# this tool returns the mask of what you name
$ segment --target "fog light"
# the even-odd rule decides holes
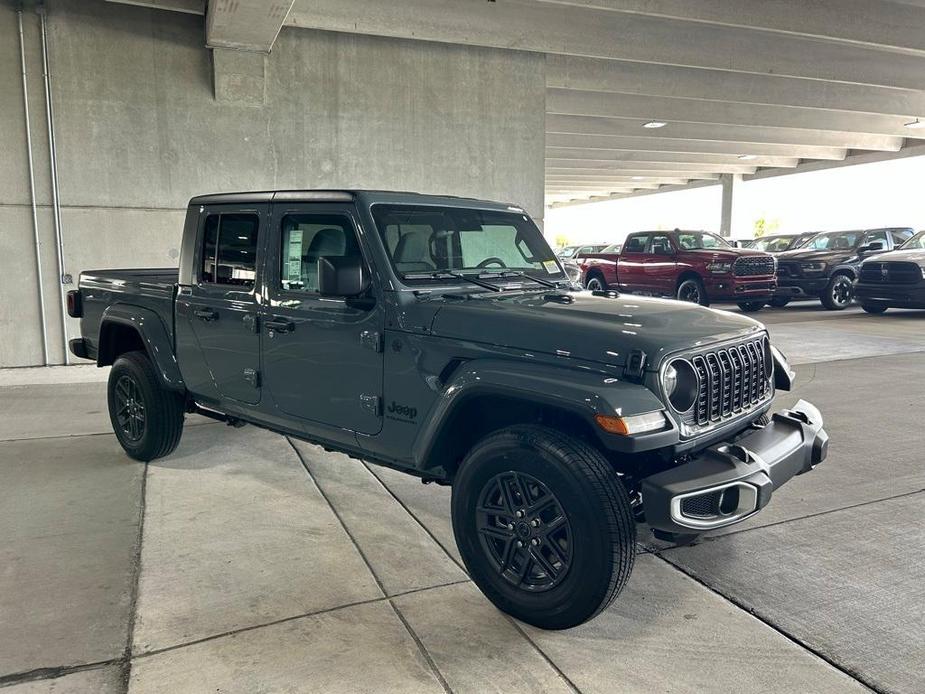
[[[609,433],[621,435],[632,435],[664,429],[666,422],[663,412],[659,411],[638,415],[624,417],[601,415],[596,415],[595,419],[599,426]]]

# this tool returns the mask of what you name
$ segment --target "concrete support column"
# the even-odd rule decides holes
[[[264,53],[222,48],[214,48],[212,52],[213,74],[213,83],[216,102],[229,105],[260,107],[264,106],[266,101],[266,65],[267,55]]]
[[[728,238],[732,237],[732,224],[734,209],[735,193],[742,180],[742,174],[723,174],[720,178],[722,189],[722,202],[720,232],[723,237]]]

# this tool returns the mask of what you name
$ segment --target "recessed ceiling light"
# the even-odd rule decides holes
[[[636,181],[643,180],[646,178],[643,176],[632,176],[631,179]]]
[[[757,158],[757,156],[752,154],[743,154],[738,156],[738,159],[743,160],[753,160]]]
[[[667,122],[659,121],[650,121],[643,124],[643,127],[652,129],[665,127],[667,124]]]
[[[925,121],[919,120],[921,119],[917,117],[912,121],[904,124],[905,127],[918,129],[925,128]]]

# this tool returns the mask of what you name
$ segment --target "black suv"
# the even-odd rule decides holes
[[[876,229],[821,232],[800,249],[778,253],[778,287],[771,305],[781,308],[794,299],[819,298],[826,309],[841,310],[850,305],[854,296],[854,284],[857,279],[861,262],[872,255],[893,250],[915,234],[912,228],[878,228]]]

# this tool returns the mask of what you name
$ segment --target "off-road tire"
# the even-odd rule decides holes
[[[767,302],[761,301],[753,301],[751,302],[740,302],[737,304],[740,310],[741,311],[746,313],[757,312],[763,309],[766,303]]]
[[[593,273],[587,278],[585,288],[591,291],[603,291],[607,289],[607,284],[601,275],[597,272]]]
[[[139,350],[122,354],[115,362],[110,372],[107,391],[110,420],[119,443],[130,457],[145,462],[168,455],[177,447],[181,438],[184,420],[184,399],[179,393],[166,389],[161,385],[154,367],[147,355]],[[135,410],[142,413],[143,421],[135,436],[129,427],[120,422],[120,416],[125,417],[126,392],[131,392]]]
[[[709,299],[702,281],[698,278],[687,278],[678,285],[675,296],[677,300],[700,304],[702,306],[709,306]],[[697,299],[691,298],[696,295]]]
[[[778,308],[782,308],[786,306],[791,302],[791,298],[785,298],[780,297],[776,298],[773,298],[769,303],[771,307]]]
[[[525,622],[546,629],[565,629],[584,623],[609,606],[625,585],[634,565],[636,526],[627,492],[605,457],[590,445],[555,430],[537,425],[515,425],[486,436],[469,451],[452,484],[452,516],[455,539],[469,574],[485,595],[501,610]],[[532,510],[521,518],[511,517],[511,539],[499,539],[478,529],[487,517],[497,522],[497,514],[478,511],[486,502],[486,492],[498,479],[512,481],[515,475],[540,483],[530,490],[543,488],[559,506],[557,516],[564,516],[568,537],[565,569],[551,587],[527,589],[508,575],[512,570],[486,550],[486,539],[503,544],[511,565],[532,566],[548,578],[552,576],[532,554],[544,551],[546,543],[531,551],[532,540],[520,533],[530,532]],[[554,528],[555,520],[544,519],[535,533],[543,532],[543,522]],[[517,538],[525,538],[524,549],[515,549]],[[534,564],[517,563],[517,559],[529,556]],[[519,496],[515,490],[508,501],[515,505]],[[511,484],[508,489],[524,489]],[[525,572],[532,579],[531,570]]]
[[[854,294],[853,283],[850,276],[842,273],[833,276],[823,291],[820,297],[822,305],[829,310],[844,310],[852,303]],[[847,291],[846,298],[844,292]]]
[[[862,309],[866,312],[870,314],[882,314],[887,311],[889,307],[886,305],[874,303],[862,303]]]

